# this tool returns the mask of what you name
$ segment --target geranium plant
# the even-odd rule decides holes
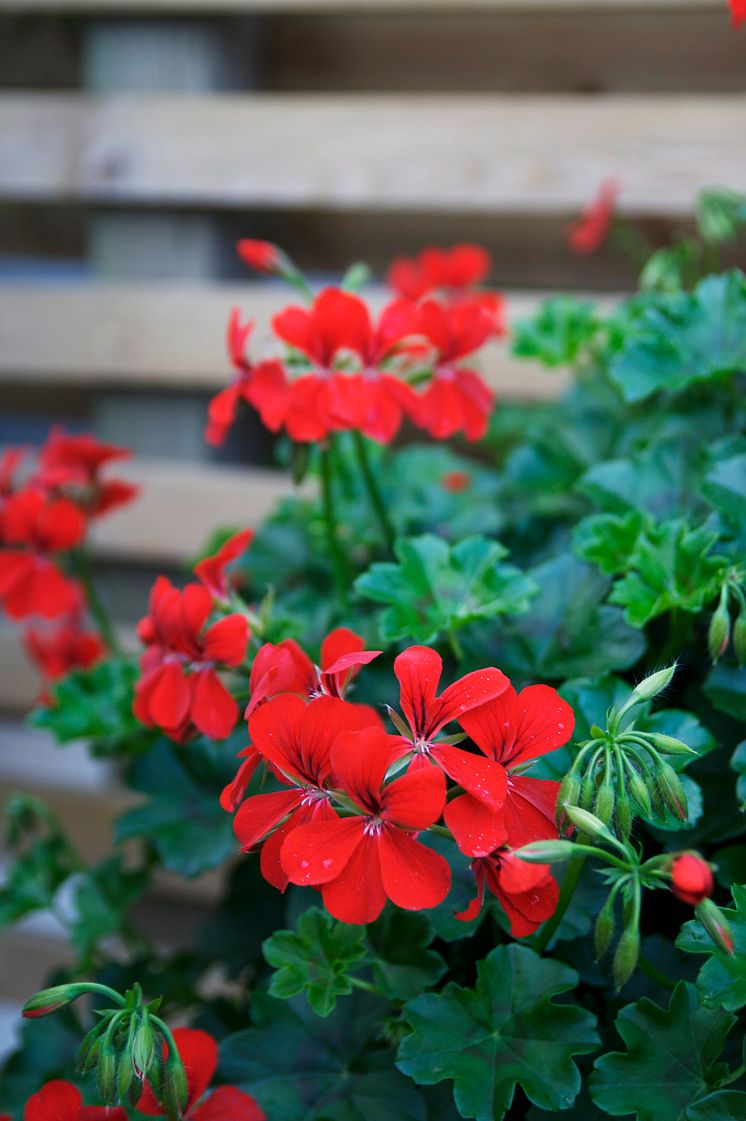
[[[742,839],[746,775],[746,279],[739,271],[705,274],[646,266],[643,289],[605,316],[587,302],[556,298],[512,332],[514,353],[573,370],[571,391],[548,406],[497,403],[479,372],[479,349],[506,330],[503,300],[486,287],[490,258],[475,245],[431,250],[391,265],[388,301],[372,312],[358,291],[363,269],[318,293],[279,247],[245,239],[237,248],[247,265],[286,279],[296,300],[273,318],[274,348],[258,353],[250,321],[234,310],[227,329],[233,380],[210,404],[206,439],[222,442],[239,409],[250,406],[277,437],[280,460],[316,485],[284,503],[261,527],[221,529],[184,582],[158,577],[132,653],[111,626],[93,586],[85,541],[90,521],[135,498],[133,487],[109,477],[107,464],[124,451],[55,430],[37,460],[6,452],[0,483],[0,599],[44,677],[34,725],[113,759],[141,802],[118,819],[112,856],[90,867],[43,804],[21,793],[6,810],[10,863],[0,895],[0,923],[9,924],[64,898],[74,960],[26,1003],[23,1035],[0,1080],[0,1104],[9,1118],[40,1121],[151,1116],[209,1121],[416,1121],[637,1117],[641,1121],[734,1121],[746,1117],[741,1021],[746,1000],[746,847]],[[220,869],[223,895],[190,949],[164,949],[130,913],[160,868],[185,878]],[[613,184],[570,236],[585,253],[611,229]],[[716,214],[741,222],[744,204],[721,190],[699,205],[703,241],[712,247]]]

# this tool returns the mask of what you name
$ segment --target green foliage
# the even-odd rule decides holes
[[[408,1000],[437,983],[448,968],[443,958],[437,951],[427,948],[433,940],[432,922],[427,914],[405,912],[389,906],[375,923],[368,926],[367,937],[370,948],[373,982],[378,991],[392,1000]]]
[[[698,998],[708,1007],[721,1007],[732,1012],[746,1006],[746,886],[733,885],[731,890],[736,909],[723,909],[723,913],[730,925],[734,940],[735,951],[733,955],[726,954],[716,947],[700,922],[693,920],[685,924],[676,942],[679,948],[690,953],[707,954],[709,959],[701,968],[697,981]]]
[[[131,905],[143,894],[150,880],[149,872],[141,869],[127,871],[120,856],[113,856],[87,872],[77,885],[74,894],[75,918],[71,927],[71,940],[74,947],[85,960],[92,954],[103,939],[116,935],[122,929],[126,915]]]
[[[353,987],[348,971],[366,955],[362,931],[333,920],[326,912],[313,908],[303,913],[299,918],[296,931],[279,930],[263,943],[263,950],[266,960],[275,970],[269,988],[270,995],[283,999],[304,993],[314,1011],[323,1018],[333,1011],[338,996],[350,994]]]
[[[381,1046],[370,1047],[377,1037],[385,1007],[379,1002],[358,993],[352,1000],[341,1002],[332,1014],[320,1022],[303,1002],[284,1003],[258,992],[252,1003],[253,1027],[230,1036],[221,1046],[220,1078],[252,1093],[269,1118],[281,1118],[285,1121],[425,1121],[425,1101],[404,1077],[395,1072],[392,1053]]]
[[[117,842],[142,837],[151,842],[165,868],[186,877],[195,876],[222,863],[236,848],[230,816],[221,809],[218,798],[222,784],[215,774],[215,745],[200,746],[193,742],[186,750],[163,741],[146,756],[136,762],[131,777],[132,786],[150,796],[144,804],[126,812],[117,822],[115,835]]]
[[[17,795],[6,806],[5,844],[7,853],[15,856],[4,878],[5,882],[0,888],[0,928],[15,922],[27,915],[50,907],[58,890],[70,877],[81,869],[80,860],[45,803],[29,796]]]
[[[641,402],[657,392],[678,393],[696,382],[723,379],[746,369],[746,281],[741,273],[735,270],[720,276],[710,276],[701,281],[692,293],[675,292],[650,299],[637,319],[631,322],[621,349],[611,362],[609,372],[628,402]]]
[[[616,1028],[627,1048],[626,1052],[612,1052],[596,1060],[590,1082],[593,1101],[612,1116],[634,1115],[640,1121],[686,1121],[690,1116],[688,1110],[711,1094],[727,1075],[727,1066],[719,1060],[734,1018],[722,1009],[707,1009],[698,1004],[694,986],[679,981],[666,1010],[646,998],[622,1009],[616,1021]]]
[[[594,307],[591,303],[566,296],[556,296],[544,301],[535,317],[531,319],[518,320],[512,327],[513,338],[512,345],[513,353],[520,357],[537,359],[548,367],[553,368],[573,363],[598,332],[600,325]]]
[[[553,1003],[552,998],[574,987],[578,976],[564,965],[539,957],[524,946],[498,946],[478,966],[477,984],[473,990],[449,983],[440,994],[424,995],[407,1004],[402,1013],[413,1031],[399,1044],[398,1067],[425,1086],[452,1078],[456,1103],[462,1116],[483,1121],[500,1121],[512,1103],[516,1085],[520,1085],[531,1102],[542,1107],[557,1110],[569,1106],[580,1089],[580,1075],[572,1057],[593,1051],[597,1045],[593,1015],[576,1005]]]
[[[30,722],[35,726],[49,731],[60,744],[78,740],[90,740],[95,754],[110,755],[133,752],[139,747],[145,749],[152,740],[152,736],[132,715],[132,701],[134,686],[139,674],[136,664],[131,660],[113,658],[102,662],[87,670],[75,670],[57,682],[52,688],[52,704],[35,709]]]
[[[400,539],[395,547],[399,564],[380,563],[358,578],[355,585],[358,592],[374,601],[390,605],[381,617],[380,630],[384,640],[408,639],[426,644],[479,619],[490,619],[503,614],[515,615],[525,611],[535,590],[533,583],[516,567],[503,563],[509,551],[500,544],[482,537],[470,537],[451,547],[444,541],[431,534],[415,538]]]

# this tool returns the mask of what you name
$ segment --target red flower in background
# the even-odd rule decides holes
[[[286,695],[275,698],[257,710],[250,719],[249,730],[254,749],[281,782],[293,789],[252,796],[241,804],[234,820],[234,830],[243,850],[251,849],[266,837],[261,854],[261,870],[266,880],[284,892],[288,879],[280,864],[280,852],[284,839],[292,829],[310,822],[336,819],[329,792],[332,776],[330,756],[334,742],[343,732],[355,732],[373,726],[383,733],[383,725],[373,709],[346,703],[333,697],[320,697],[308,704],[296,696]]]
[[[7,448],[0,455],[0,498],[4,498],[11,494],[15,488],[14,485],[15,475],[26,454],[24,450],[20,448]]]
[[[419,309],[420,332],[430,343],[434,352],[433,376],[424,393],[418,398],[414,421],[436,439],[445,439],[460,431],[472,442],[484,436],[494,400],[492,393],[476,372],[458,365],[459,361],[475,352],[494,331],[494,320],[478,303],[471,301],[447,308],[431,300],[426,300]]]
[[[58,428],[54,428],[40,454],[39,461],[40,470],[35,481],[51,490],[73,488],[74,492],[71,496],[83,509],[88,517],[96,517],[130,501],[139,494],[139,488],[123,480],[116,479],[110,480],[100,478],[101,469],[111,461],[131,458],[130,449],[101,442],[91,434],[71,435]]]
[[[185,1070],[187,1082],[187,1101],[180,1121],[266,1121],[266,1115],[251,1096],[232,1086],[222,1086],[215,1089],[208,1097],[204,1097],[218,1066],[218,1047],[216,1041],[207,1033],[198,1029],[178,1028],[173,1031],[174,1041]],[[150,1087],[147,1083],[137,1106],[138,1111],[149,1116],[164,1117],[164,1110]],[[168,1045],[164,1043],[163,1049],[164,1060],[168,1055]]]
[[[60,1080],[54,1080],[47,1083],[26,1102],[22,1121],[127,1121],[127,1113],[122,1107],[83,1106],[82,1102],[82,1094],[73,1084]]]
[[[449,250],[435,247],[426,248],[415,258],[398,257],[391,263],[387,278],[388,286],[398,295],[407,300],[416,301],[435,290],[445,290],[449,292],[460,292],[477,286],[485,279],[491,268],[490,255],[480,246],[460,243]]]
[[[23,641],[27,654],[41,672],[45,685],[60,679],[72,670],[89,668],[105,656],[106,648],[100,637],[95,632],[84,630],[78,617],[73,617],[48,630],[30,628],[24,633]],[[48,703],[49,697],[45,687],[40,698],[43,703]]]
[[[418,842],[412,834],[428,828],[440,818],[445,800],[445,783],[442,773],[431,767],[412,771],[384,786],[385,775],[392,760],[392,737],[373,727],[357,732],[339,734],[330,752],[330,762],[335,781],[361,810],[361,816],[327,819],[299,826],[288,833],[280,852],[282,868],[291,882],[303,885],[320,885],[325,906],[340,921],[359,924],[375,921],[388,899],[404,909],[418,910],[435,906],[445,898],[450,886],[450,868],[443,858]]]
[[[729,0],[732,24],[735,29],[738,29],[742,23],[746,22],[746,0]]]
[[[218,676],[217,667],[235,667],[244,660],[250,629],[244,616],[237,614],[228,615],[206,626],[214,603],[210,592],[202,585],[190,584],[180,592],[164,577],[159,577],[151,592],[149,614],[140,624],[138,630],[141,639],[148,647],[141,660],[142,675],[136,687],[133,713],[146,726],[158,726],[176,741],[183,741],[195,728],[211,739],[223,739],[233,730],[239,713],[237,704]]]
[[[245,530],[237,533],[228,538],[213,555],[205,558],[195,566],[194,573],[216,600],[224,601],[228,599],[231,589],[231,583],[228,571],[229,567],[248,549],[254,536],[253,531]]]
[[[442,660],[435,650],[422,646],[412,646],[396,657],[393,668],[400,685],[400,704],[410,731],[409,739],[403,735],[394,738],[397,745],[396,754],[400,756],[410,751],[414,753],[410,771],[429,769],[430,761],[492,811],[501,807],[506,795],[506,776],[503,767],[445,742],[437,742],[435,738],[446,724],[456,719],[461,720],[468,711],[500,695],[509,685],[508,679],[495,667],[469,673],[445,689],[438,697],[436,693],[442,672]]]
[[[227,331],[227,347],[235,373],[234,381],[212,399],[208,407],[208,421],[205,433],[205,440],[212,445],[222,445],[235,420],[239,404],[243,401],[257,409],[266,427],[273,431],[278,431],[283,422],[288,386],[282,365],[274,360],[263,361],[255,365],[251,364],[246,354],[249,339],[254,326],[253,322],[242,323],[238,309],[234,308],[230,314]]]
[[[570,249],[578,255],[588,255],[596,251],[607,239],[611,226],[619,190],[619,185],[616,179],[607,179],[601,186],[596,198],[585,211],[579,220],[571,224],[568,237]]]
[[[10,495],[4,500],[0,514],[0,540],[4,546],[0,552],[0,598],[8,615],[14,619],[22,619],[32,615],[53,618],[77,611],[82,603],[78,583],[64,575],[51,558],[51,554],[74,548],[82,541],[85,531],[85,518],[78,506],[68,498],[50,498],[38,490],[28,488]]]
[[[692,906],[696,906],[712,894],[714,887],[714,879],[711,867],[702,857],[695,853],[684,853],[675,857],[671,865],[672,891],[679,899]]]
[[[446,808],[445,819],[462,851],[471,856],[486,856],[507,839],[511,846],[517,848],[532,841],[556,837],[555,810],[559,783],[511,773],[520,765],[554,750],[567,742],[573,731],[574,715],[570,706],[550,687],[543,685],[530,686],[518,693],[509,685],[499,696],[478,708],[474,708],[459,717],[459,722],[472,741],[490,758],[508,770],[506,798],[500,812],[495,814],[470,792],[454,799]]]
[[[244,263],[257,271],[268,274],[275,274],[279,272],[284,255],[277,245],[267,241],[255,239],[241,239],[235,244],[238,255]]]
[[[477,887],[477,895],[463,912],[457,914],[455,918],[465,921],[470,921],[477,917],[482,908],[485,886],[498,898],[509,921],[511,933],[514,937],[523,937],[530,934],[556,911],[559,889],[547,865],[528,864],[504,848],[473,861],[472,865]]]

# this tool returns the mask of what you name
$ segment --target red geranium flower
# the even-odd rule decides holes
[[[415,258],[397,257],[391,264],[387,278],[388,285],[401,297],[415,301],[433,291],[440,289],[460,291],[474,287],[481,283],[490,271],[491,261],[489,254],[480,246],[460,243],[449,250],[433,247],[426,248]]]
[[[234,830],[244,852],[254,847],[266,837],[261,856],[261,869],[265,879],[283,892],[289,879],[280,865],[280,852],[284,839],[293,828],[314,821],[337,819],[329,798],[332,774],[330,759],[332,746],[342,732],[354,732],[372,726],[383,732],[382,722],[371,708],[346,703],[333,697],[320,697],[307,704],[297,696],[287,695],[275,698],[257,710],[248,723],[253,747],[283,784],[291,786],[291,790],[255,795],[242,803],[234,820]]]
[[[585,211],[579,220],[571,224],[569,231],[569,244],[572,251],[580,255],[587,255],[593,253],[606,241],[612,222],[619,186],[615,179],[608,179],[601,185],[598,195]]]
[[[555,912],[558,900],[558,886],[547,865],[528,864],[506,849],[501,849],[472,862],[477,888],[477,895],[465,910],[454,917],[463,921],[469,921],[477,917],[483,904],[485,884],[498,899],[509,921],[511,933],[514,937],[523,937],[530,934]]]
[[[233,307],[230,315],[227,330],[227,347],[235,373],[233,382],[211,399],[208,409],[208,421],[205,433],[205,440],[212,445],[222,445],[235,420],[239,403],[243,400],[257,409],[266,427],[277,432],[282,425],[287,399],[288,384],[281,364],[274,360],[268,360],[255,365],[251,364],[246,354],[248,341],[254,326],[253,322],[242,323],[239,310]]]
[[[303,885],[320,885],[326,909],[340,921],[358,924],[372,922],[380,915],[387,898],[404,909],[417,910],[437,906],[445,897],[450,887],[450,869],[444,858],[419,843],[412,834],[427,828],[439,819],[445,802],[445,780],[436,768],[414,770],[384,786],[385,775],[392,759],[392,738],[374,727],[357,732],[338,735],[329,755],[336,782],[361,810],[361,816],[316,821],[291,830],[281,848],[281,865],[290,882]]]
[[[446,439],[461,430],[469,441],[479,440],[486,433],[488,418],[493,405],[493,394],[476,372],[459,366],[458,362],[478,349],[494,331],[494,320],[477,301],[468,301],[447,308],[428,299],[420,307],[420,331],[429,341],[434,349],[433,376],[425,392],[419,397],[413,420],[437,439]]]
[[[394,737],[398,743],[397,755],[414,752],[411,769],[427,768],[429,760],[493,812],[501,807],[506,796],[507,782],[504,768],[491,760],[486,760],[446,742],[437,742],[435,737],[447,723],[457,719],[462,720],[464,714],[501,694],[509,685],[508,679],[500,670],[491,667],[468,674],[446,688],[439,697],[436,693],[442,672],[442,660],[435,650],[423,646],[411,646],[394,660],[394,670],[400,685],[400,704],[409,728],[409,736]],[[396,725],[403,731],[403,725],[397,718]]]
[[[100,441],[92,434],[71,435],[58,428],[53,428],[40,454],[40,470],[36,480],[50,489],[73,487],[75,499],[89,517],[99,516],[132,500],[140,492],[138,487],[123,480],[107,480],[101,478],[100,473],[103,466],[111,461],[131,458],[131,449],[113,445]]]
[[[701,857],[695,853],[684,853],[675,857],[671,865],[672,887],[673,893],[682,901],[692,906],[696,906],[711,895],[714,888],[714,880],[711,866]]]
[[[227,570],[249,547],[254,535],[252,530],[244,530],[235,534],[225,541],[213,555],[205,558],[195,566],[194,573],[210,592],[214,599],[222,601],[227,600],[231,589],[231,584]]]
[[[574,725],[574,715],[570,706],[550,686],[533,685],[517,693],[510,685],[496,698],[459,716],[459,724],[486,756],[508,769],[507,794],[500,813],[496,814],[469,793],[454,799],[446,808],[445,819],[462,851],[471,856],[486,856],[507,839],[516,848],[532,841],[556,837],[555,812],[559,783],[549,780],[541,780],[515,773],[515,768],[565,744],[571,736]]]
[[[746,22],[746,0],[729,0],[731,14],[732,24],[735,29],[738,29],[742,23]]]
[[[54,1080],[47,1083],[26,1102],[22,1121],[127,1121],[127,1113],[122,1107],[83,1106],[81,1093],[74,1085],[62,1080]]]
[[[206,627],[213,603],[209,590],[194,583],[179,591],[164,577],[159,577],[151,593],[149,615],[139,624],[138,633],[148,647],[141,660],[142,676],[136,687],[133,710],[137,718],[147,726],[158,726],[176,741],[184,740],[194,727],[211,739],[224,739],[232,730],[238,717],[238,706],[218,676],[216,666],[235,667],[243,661],[249,637],[249,626],[244,616],[237,614],[228,615]]]
[[[37,614],[49,619],[73,612],[80,607],[81,595],[78,584],[60,571],[49,555],[72,548],[79,544],[85,534],[85,518],[76,504],[65,498],[51,499],[39,491],[30,488],[8,496],[3,503],[0,528],[3,544],[11,547],[0,550],[0,597],[9,616],[15,620]]]
[[[266,1121],[266,1115],[251,1096],[232,1086],[217,1087],[206,1099],[202,1100],[211,1082],[218,1064],[218,1046],[214,1039],[204,1031],[178,1027],[173,1032],[174,1041],[185,1069],[187,1084],[187,1102],[181,1117],[182,1121]],[[147,1083],[137,1106],[138,1111],[149,1116],[164,1117],[164,1110],[150,1087]],[[164,1042],[163,1049],[164,1060],[168,1055],[168,1045]]]
[[[269,274],[276,274],[279,270],[283,255],[279,247],[269,241],[244,238],[235,243],[237,252],[242,261],[257,271]]]
[[[78,618],[73,618],[46,632],[31,627],[26,631],[23,640],[28,655],[41,672],[45,683],[53,682],[63,677],[73,669],[88,668],[105,656],[106,648],[100,637],[96,633],[84,630]],[[46,703],[49,699],[45,688],[40,699]]]
[[[6,448],[0,455],[0,498],[6,497],[14,491],[14,476],[26,454],[23,448]]]

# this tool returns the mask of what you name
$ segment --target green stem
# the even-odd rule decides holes
[[[662,649],[656,654],[655,665],[668,665],[680,656],[683,647],[688,639],[694,617],[678,608],[673,608],[670,613],[669,628],[669,633]]]
[[[454,840],[454,836],[450,830],[443,826],[435,825],[431,825],[427,831],[434,834],[444,837],[452,841]]]
[[[92,572],[88,554],[83,548],[71,554],[74,573],[83,589],[88,609],[93,618],[99,632],[111,654],[121,655],[122,651],[114,629],[106,611],[99,597],[93,581]]]
[[[359,978],[350,976],[348,979],[351,985],[356,988],[372,993],[376,995],[380,995],[379,990],[371,983]]]
[[[554,913],[543,926],[533,948],[538,953],[543,953],[552,939],[570,904],[579,881],[585,860],[584,856],[573,857],[570,862],[561,887],[557,908]]]
[[[453,653],[457,661],[461,662],[464,658],[464,653],[462,645],[458,637],[453,629],[448,630],[448,638]]]
[[[125,1003],[124,997],[115,990],[105,985],[91,982],[92,983],[85,982],[85,989],[86,993],[95,993],[104,995],[120,1006],[124,1007]]]
[[[638,961],[639,968],[653,980],[667,989],[673,991],[676,986],[676,982],[669,977],[655,966],[645,955],[640,954]]]
[[[370,462],[368,452],[364,438],[358,431],[353,431],[352,435],[356,453],[362,476],[367,490],[370,503],[379,522],[385,544],[389,551],[393,552],[396,535],[387,511],[385,502]]]
[[[718,1087],[721,1088],[730,1085],[733,1083],[738,1081],[746,1072],[746,1062],[743,1063],[727,1076],[718,1082]]]
[[[332,473],[330,457],[330,450],[328,446],[321,446],[320,451],[320,467],[322,491],[322,501],[327,540],[335,584],[341,605],[344,609],[348,603],[348,582],[345,559],[341,549],[338,537],[332,486]]]

